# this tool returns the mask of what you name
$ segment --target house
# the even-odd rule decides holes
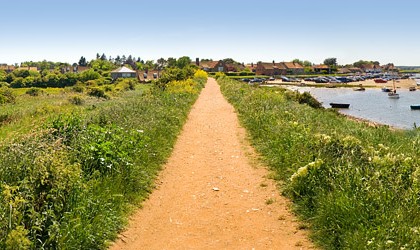
[[[315,65],[313,66],[314,72],[319,73],[329,73],[330,69],[328,65],[321,64],[319,65]]]
[[[142,70],[144,71],[137,71],[137,73],[139,81],[143,82],[147,82],[152,80],[156,80],[159,79],[162,73],[162,71],[154,70],[146,70],[148,71]]]
[[[250,72],[254,72],[255,74],[256,70],[256,65],[253,63],[245,65],[245,68],[249,70]]]
[[[11,73],[14,69],[15,71],[16,67],[11,65],[3,64],[0,65],[0,70],[3,70],[7,73]]]
[[[137,76],[137,75],[136,71],[130,69],[124,66],[112,71],[111,72],[111,76],[113,80],[115,80],[119,78],[136,78]]]
[[[374,64],[366,64],[362,66],[362,70],[366,73],[374,73],[372,74],[381,73],[382,71],[382,69],[380,65]]]
[[[283,75],[287,74],[287,70],[283,63],[275,63],[274,61],[271,63],[258,62],[256,67],[256,71],[255,71],[257,75],[265,75],[270,76],[279,75]]]
[[[87,66],[84,66],[75,65],[71,66],[66,66],[61,68],[60,71],[63,74],[71,72],[72,73],[80,73],[89,69],[91,69]]]
[[[221,60],[217,61],[209,61],[199,62],[199,65],[197,65],[199,68],[207,72],[227,72],[228,70],[228,69],[225,63]]]
[[[36,67],[32,67],[26,66],[28,67],[19,67],[15,69],[18,70],[23,70],[34,71],[38,72],[38,68]]]
[[[300,64],[296,62],[282,62],[282,63],[286,69],[288,75],[289,74],[293,74],[297,75],[300,74],[304,74],[304,67]]]

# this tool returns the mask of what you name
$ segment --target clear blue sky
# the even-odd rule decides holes
[[[184,56],[215,59],[232,58],[238,61],[247,63],[261,61],[289,61],[297,58],[321,64],[325,58],[336,57],[339,64],[352,63],[361,59],[378,61],[382,64],[392,62],[398,65],[420,65],[420,0],[354,0],[350,1],[334,0],[215,0],[211,1],[189,0],[128,0],[124,1],[94,0],[22,0],[1,2],[0,19],[2,26],[0,45],[0,63],[18,63],[31,60],[36,61],[45,59],[50,61],[77,62],[83,55],[90,61],[98,53],[104,53],[108,56],[130,55],[147,60]]]

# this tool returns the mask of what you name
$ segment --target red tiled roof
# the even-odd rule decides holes
[[[259,65],[263,67],[265,69],[286,69],[284,65],[281,63],[259,63]]]
[[[288,69],[303,69],[303,66],[298,63],[292,62],[283,62],[284,66]]]

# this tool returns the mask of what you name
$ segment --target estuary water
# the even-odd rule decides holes
[[[404,129],[413,129],[415,126],[420,127],[420,110],[411,110],[409,105],[420,105],[420,91],[413,91],[396,89],[399,94],[401,98],[397,99],[392,99],[388,97],[387,93],[381,91],[381,89],[367,89],[364,91],[355,91],[350,88],[322,88],[300,87],[290,87],[290,89],[297,90],[301,92],[305,91],[310,93],[327,108],[332,107],[328,104],[332,102],[339,103],[349,103],[350,105],[349,109],[340,109],[339,112],[356,117],[391,126]]]

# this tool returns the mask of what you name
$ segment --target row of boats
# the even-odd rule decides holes
[[[392,99],[399,99],[400,97],[396,90],[395,83],[395,81],[393,81],[393,89],[392,89],[385,87],[382,88],[382,91],[388,93],[388,97]],[[330,103],[330,106],[333,108],[349,108],[351,104],[347,103]],[[420,104],[415,104],[417,105],[410,105],[410,108],[413,110],[420,110]],[[358,87],[353,89],[356,91],[362,91],[366,89],[361,85]],[[409,91],[415,91],[416,89],[415,87],[411,87],[410,86]],[[416,81],[418,87],[419,85],[420,87],[420,81]]]

